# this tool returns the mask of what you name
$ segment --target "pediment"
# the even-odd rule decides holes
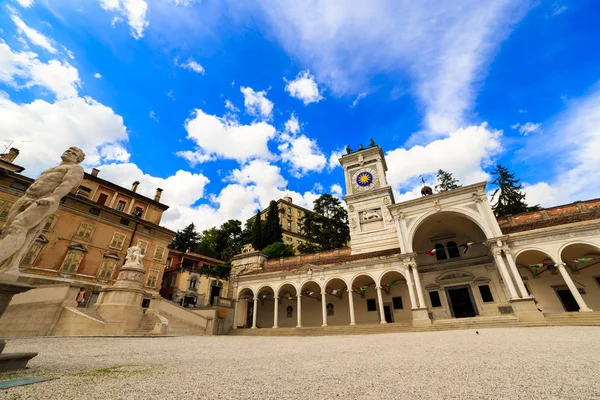
[[[119,260],[120,258],[118,254],[113,252],[109,252],[105,254],[104,253],[104,258],[110,258],[114,259]]]
[[[309,270],[316,271],[319,267],[313,264],[306,264],[296,269],[295,272],[308,272]]]
[[[89,251],[87,249],[87,248],[82,245],[82,244],[77,243],[69,246],[68,245],[68,249],[71,250],[85,252]]]
[[[443,284],[459,282],[472,282],[475,276],[467,272],[459,271],[451,271],[443,274],[435,280],[439,283]]]

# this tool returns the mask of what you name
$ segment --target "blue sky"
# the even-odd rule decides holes
[[[203,230],[232,218],[244,220],[288,191],[296,203],[309,207],[317,196],[327,191],[343,197],[343,173],[337,162],[346,144],[355,149],[373,138],[386,152],[388,179],[399,201],[418,196],[421,173],[433,184],[436,169],[448,169],[465,184],[487,180],[495,163],[505,164],[524,182],[529,203],[547,206],[598,197],[600,130],[600,30],[594,17],[600,14],[600,5],[593,1],[409,1],[395,0],[347,1],[121,0],[10,0],[0,6],[0,139],[21,149],[19,160],[30,177],[55,164],[64,148],[76,144],[86,151],[85,169],[100,168],[100,176],[125,186],[141,180],[140,192],[152,197],[157,186],[164,189],[163,201],[171,206],[162,223],[176,230],[193,221]]]

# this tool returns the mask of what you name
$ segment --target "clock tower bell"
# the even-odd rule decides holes
[[[396,227],[388,206],[394,203],[393,191],[387,182],[386,175],[387,167],[381,147],[374,146],[342,156],[339,160],[344,170],[347,195],[344,199],[348,206],[348,213],[350,230],[352,254],[357,254],[395,248],[398,248],[399,244]]]

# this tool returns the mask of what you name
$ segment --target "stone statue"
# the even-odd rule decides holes
[[[85,153],[77,147],[71,147],[64,152],[61,157],[62,161],[59,166],[44,171],[26,191],[24,195],[16,201],[9,211],[5,225],[0,236],[0,272],[18,275],[19,271],[18,267],[23,254],[27,251],[31,244],[39,235],[45,223],[45,218],[53,214],[58,209],[61,198],[65,197],[69,192],[80,184],[84,176],[84,170],[79,164],[85,159]],[[12,256],[12,261],[6,266],[6,261]]]
[[[359,144],[358,151],[359,149],[359,151],[364,149],[362,144]]]
[[[141,252],[141,248],[137,246],[133,246],[129,248],[128,247],[126,258],[126,264],[142,264],[142,262],[143,256]]]
[[[352,150],[348,144],[345,149],[346,153],[346,154],[350,154],[352,151]]]
[[[256,251],[253,247],[253,245],[251,244],[245,244],[242,249],[242,254],[250,253]]]
[[[376,144],[373,138],[370,139],[369,147],[375,147],[376,145]]]

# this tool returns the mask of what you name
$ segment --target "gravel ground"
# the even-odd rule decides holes
[[[38,351],[40,355],[31,361],[29,369],[19,373],[0,374],[0,380],[28,377],[56,377],[60,379],[0,391],[1,399],[329,399],[333,398],[356,399],[600,399],[600,327],[550,327],[532,328],[484,329],[477,336],[474,330],[419,333],[404,333],[356,336],[311,337],[239,337],[115,338],[55,338],[10,340],[6,352]]]

